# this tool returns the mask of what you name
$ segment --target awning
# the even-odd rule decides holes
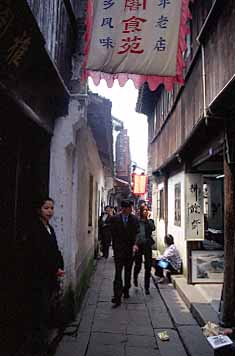
[[[128,182],[118,178],[114,177],[113,180],[114,178],[114,186],[130,186],[130,184]],[[116,181],[116,185],[115,183]]]

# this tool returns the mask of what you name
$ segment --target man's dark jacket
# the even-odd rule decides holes
[[[137,217],[132,214],[129,215],[127,224],[125,225],[122,218],[122,214],[118,214],[111,217],[110,222],[111,226],[112,242],[114,253],[114,258],[123,258],[132,256],[132,250],[136,240],[136,236],[139,231],[139,223]]]

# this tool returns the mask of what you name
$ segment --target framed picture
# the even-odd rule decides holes
[[[223,283],[224,269],[224,251],[214,250],[209,251],[201,250],[193,250],[191,259],[192,261],[192,283]]]

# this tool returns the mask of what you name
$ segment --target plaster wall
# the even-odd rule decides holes
[[[160,212],[157,212],[157,201],[159,198],[159,194],[160,190],[164,190],[164,183],[162,182],[156,186],[156,191],[154,192],[155,208],[156,213],[156,217],[155,221],[157,221],[156,234],[157,244],[157,248],[161,251],[163,250],[164,246],[165,227],[165,220],[163,219],[159,219],[159,217],[157,214]]]
[[[104,185],[104,176],[103,167],[99,157],[97,147],[91,132],[86,123],[86,115],[85,104],[75,98],[70,100],[69,111],[68,116],[57,119],[55,123],[54,135],[52,139],[51,146],[50,177],[50,194],[55,201],[55,215],[52,223],[55,229],[59,246],[63,254],[65,262],[65,290],[69,285],[75,288],[83,271],[86,267],[87,262],[94,256],[94,243],[97,232],[96,226],[98,205],[100,202],[97,200],[96,181],[98,190],[102,189]],[[94,177],[92,218],[93,226],[88,229],[89,184],[89,176],[91,173]]]
[[[183,261],[183,267],[185,272],[187,268],[187,243],[185,239],[185,174],[183,171],[173,176],[168,179],[168,233],[173,235],[175,244],[178,250]],[[175,216],[175,184],[179,183],[181,184],[181,226],[176,226],[174,222]]]
[[[157,239],[158,235],[157,233],[158,229],[157,212],[157,185],[155,181],[153,181],[152,188],[152,205],[151,218],[153,218],[155,223],[156,229],[153,233],[152,236],[155,241],[155,246],[154,244],[153,248],[157,248]]]

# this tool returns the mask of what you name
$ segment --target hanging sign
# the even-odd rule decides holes
[[[145,175],[143,175],[133,174],[133,194],[140,195],[142,195],[146,193],[147,189],[147,183],[148,177]]]
[[[203,199],[203,182],[202,175],[198,174],[187,174],[186,177],[185,198],[186,202],[185,217],[186,235],[186,239],[189,240],[195,241],[204,239],[204,222]]]
[[[189,14],[188,6],[189,0],[89,0],[88,8],[87,29],[87,43],[86,50],[87,58],[86,62],[87,76],[90,75],[96,81],[105,78],[110,85],[114,79],[118,79],[123,83],[130,78],[133,79],[137,87],[147,80],[152,88],[155,84],[155,89],[160,83],[164,83],[169,86],[176,82],[183,82],[183,76],[182,75],[184,64],[182,53],[185,48],[185,38],[187,31],[186,21],[187,21]]]

